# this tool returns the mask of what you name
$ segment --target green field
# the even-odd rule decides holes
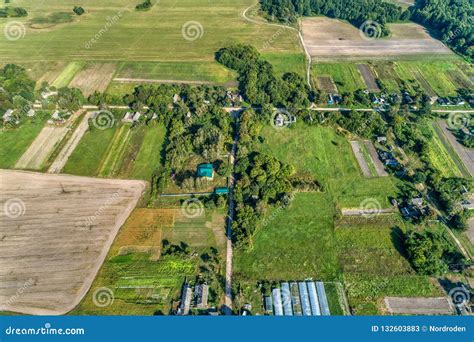
[[[364,199],[375,199],[384,207],[390,207],[388,196],[396,195],[395,178],[385,177],[368,179],[363,177],[347,140],[329,127],[313,127],[297,124],[290,128],[277,130],[271,127],[262,129],[260,142],[254,144],[256,149],[275,156],[279,159],[295,166],[297,172],[311,172],[325,187],[325,193],[299,193],[286,209],[274,208],[266,215],[266,219],[257,229],[249,248],[234,250],[234,276],[239,285],[239,300],[257,304],[262,301],[253,285],[262,280],[271,282],[311,278],[329,282],[338,280],[344,284],[351,309],[358,314],[379,314],[383,311],[381,302],[384,296],[430,296],[441,295],[440,290],[430,278],[417,276],[406,259],[401,241],[403,232],[407,229],[398,214],[368,217],[340,217],[338,213],[339,208],[358,207]],[[333,314],[341,314],[341,309],[336,307]],[[338,294],[332,289],[333,303]]]
[[[73,174],[85,176],[97,176],[98,174],[102,159],[105,157],[108,147],[113,138],[117,128],[115,127],[104,130],[91,129],[85,133],[80,142],[69,158],[64,168],[63,172],[69,174]]]
[[[236,77],[234,72],[215,62],[129,62],[125,62],[120,64],[115,76],[117,78],[147,79],[162,80],[169,80],[200,81],[218,83],[224,83],[234,81]]]
[[[210,2],[206,0],[187,0],[181,1],[163,0],[154,5],[149,11],[136,11],[134,8],[137,3],[129,0],[101,0],[87,3],[83,5],[87,13],[80,17],[75,17],[73,22],[54,26],[47,29],[33,29],[28,22],[37,17],[62,11],[69,12],[79,3],[75,0],[44,0],[37,6],[30,0],[16,0],[14,5],[26,8],[29,13],[28,17],[19,19],[26,27],[24,38],[10,42],[3,34],[0,38],[0,61],[10,62],[56,60],[164,61],[213,61],[215,51],[224,46],[236,43],[247,43],[260,47],[278,31],[278,27],[262,24],[249,23],[242,19],[240,13],[247,7],[254,4],[254,0],[240,0],[236,1],[220,0]],[[284,30],[266,50],[288,52],[299,52],[298,39],[294,31]],[[202,33],[201,37],[194,40],[188,40],[183,37],[182,28],[187,22],[198,22],[202,26],[202,30],[196,25]],[[0,18],[0,30],[2,31],[9,20]],[[90,40],[98,34],[96,42]]]
[[[339,220],[336,224],[335,235],[338,248],[339,261],[342,266],[349,303],[356,314],[379,314],[380,303],[384,296],[431,296],[440,295],[440,289],[432,283],[428,277],[417,276],[403,255],[402,236],[404,229],[403,221],[396,216],[382,216],[369,219],[361,218],[347,218]]]
[[[340,208],[358,207],[363,200],[373,198],[380,202],[381,206],[390,207],[388,196],[396,194],[395,179],[391,177],[386,177],[367,179],[362,174],[347,139],[335,133],[333,129],[328,127],[309,127],[300,123],[289,129],[276,130],[270,126],[265,128],[262,133],[265,140],[263,144],[259,144],[255,146],[258,150],[275,156],[281,160],[293,165],[300,171],[309,171],[325,186],[335,204]]]
[[[345,62],[341,62],[339,63],[317,63],[312,65],[312,73],[313,77],[322,76],[331,76],[338,89],[339,93],[349,92],[353,92],[359,89],[365,89],[366,87],[364,82],[362,76],[357,68],[355,63]]]
[[[436,132],[434,128],[432,130],[433,135],[428,144],[428,158],[433,167],[439,171],[442,176],[447,178],[454,177],[463,177],[463,175],[449,153],[446,149]]]
[[[311,277],[325,281],[337,280],[340,269],[337,259],[335,242],[332,222],[335,210],[327,194],[311,194],[298,194],[287,210],[280,210],[275,214],[270,214],[271,219],[263,226],[259,228],[253,240],[252,247],[247,251],[239,251],[234,253],[234,275],[240,279],[257,281],[262,279],[266,280],[305,279]]]
[[[37,116],[32,119],[27,119],[25,123],[21,123],[20,128],[0,130],[0,138],[1,142],[0,147],[0,168],[13,168],[19,159],[43,128],[46,121],[49,117],[49,113],[45,112],[37,112]]]
[[[456,95],[456,90],[460,88],[471,88],[473,85],[469,79],[472,71],[470,66],[465,62],[457,58],[448,57],[447,60],[431,59],[421,59],[385,61],[370,61],[369,63],[377,77],[389,93],[399,92],[402,86],[403,80],[408,91],[412,93],[419,89],[432,96],[452,96]],[[352,92],[358,89],[365,89],[366,87],[361,75],[356,66],[356,63],[342,62],[336,63],[314,63],[312,69],[313,77],[322,76],[331,76],[337,86],[340,93],[348,92]]]
[[[132,129],[130,125],[120,124],[105,130],[99,130],[92,128],[86,133],[70,157],[64,169],[65,173],[81,175],[110,177],[114,176],[120,178],[141,179],[149,181],[153,172],[160,166],[162,145],[165,138],[166,129],[161,125],[151,127],[145,126],[136,127]],[[116,114],[117,121],[122,115]]]
[[[265,52],[261,54],[263,58],[272,64],[277,74],[281,75],[288,72],[294,72],[299,74],[304,77],[306,77],[306,61],[305,56],[301,53],[293,53],[269,52]]]

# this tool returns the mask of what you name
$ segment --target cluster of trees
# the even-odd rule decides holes
[[[379,112],[374,112],[350,111],[348,112],[336,112],[330,116],[330,121],[355,134],[362,137],[370,138],[377,136],[385,135],[387,131],[387,125]]]
[[[463,257],[457,252],[455,247],[440,233],[428,231],[423,231],[419,232],[415,231],[411,231],[406,234],[405,239],[405,247],[409,261],[410,261],[413,267],[419,274],[426,275],[441,275],[447,272],[449,264],[456,264],[460,266],[464,263]]]
[[[277,107],[294,108],[305,108],[309,106],[310,102],[310,90],[303,77],[296,73],[286,73],[281,77],[276,76],[272,65],[268,62],[262,59],[258,51],[253,46],[238,44],[229,47],[220,49],[216,54],[216,60],[222,64],[238,72],[238,77],[240,90],[245,99],[254,106],[261,106],[265,104],[272,104]]]
[[[19,115],[18,119],[19,119],[30,110],[35,98],[35,93],[34,91],[36,82],[30,79],[25,69],[20,66],[12,64],[6,64],[0,71],[0,113],[4,113],[7,109],[16,109],[16,114]]]
[[[459,53],[464,55],[472,60],[474,57],[474,36],[473,21],[474,5],[471,0],[417,0],[414,6],[410,8],[413,20],[427,27],[439,36],[442,41]]]
[[[195,169],[188,169],[188,162],[191,156],[197,157],[202,161],[213,163],[218,173],[226,173],[225,163],[222,159],[225,155],[232,136],[231,117],[220,107],[226,104],[228,100],[225,89],[221,87],[205,86],[194,87],[175,85],[144,85],[136,88],[133,94],[126,96],[125,102],[133,109],[141,112],[145,112],[144,106],[149,107],[148,112],[157,114],[157,121],[163,123],[167,129],[167,136],[162,153],[162,163],[165,167],[154,175],[152,180],[154,193],[162,192],[172,174],[178,185],[187,188],[199,188],[206,185],[199,180],[194,178]],[[98,101],[102,100],[99,96],[95,96]]]
[[[136,6],[136,10],[146,10],[150,9],[153,5],[152,1],[150,0],[145,0],[145,1],[141,3]]]
[[[402,8],[391,3],[377,0],[335,0],[331,1],[319,0],[260,0],[262,9],[267,12],[269,16],[283,22],[294,23],[299,16],[309,16],[324,15],[333,18],[346,20],[358,26],[368,20],[372,20],[380,24],[381,30],[381,36],[389,34],[388,28],[384,25],[387,23],[402,20],[408,20],[411,12],[402,10]]]
[[[247,109],[240,115],[238,127],[239,144],[235,174],[236,182],[234,191],[235,211],[235,218],[233,224],[233,242],[240,246],[245,246],[251,243],[256,227],[261,223],[270,206],[286,207],[290,202],[292,194],[295,190],[300,191],[320,191],[320,185],[310,174],[296,174],[293,166],[284,163],[271,156],[257,152],[252,149],[252,144],[259,139],[259,133],[264,121],[268,118],[263,112],[258,113],[251,109]]]
[[[26,17],[28,14],[27,10],[23,8],[19,7],[6,7],[4,8],[0,8],[0,18],[15,17]]]

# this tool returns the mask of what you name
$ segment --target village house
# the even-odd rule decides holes
[[[197,177],[206,179],[211,180],[214,178],[214,172],[212,164],[208,163],[204,164],[200,164],[197,168]]]
[[[14,110],[10,109],[8,109],[3,115],[3,121],[4,123],[11,122],[13,120],[13,116]]]

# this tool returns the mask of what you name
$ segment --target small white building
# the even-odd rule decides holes
[[[141,116],[141,113],[137,112],[133,113],[131,112],[127,112],[124,116],[122,120],[122,122],[127,123],[133,123],[138,121]]]
[[[180,96],[178,94],[174,94],[173,99],[173,103],[175,103],[175,104],[180,100]]]
[[[58,110],[54,111],[51,117],[54,120],[60,120],[62,119],[60,114]]]
[[[43,99],[47,99],[52,96],[54,96],[58,94],[58,93],[59,92],[55,91],[46,90],[42,92],[41,95]]]
[[[14,110],[10,109],[9,109],[3,114],[3,118],[2,116],[4,122],[11,122],[13,120],[13,116]]]
[[[31,117],[30,118],[35,116],[36,114],[36,113],[34,109],[30,109],[27,113],[27,117]]]

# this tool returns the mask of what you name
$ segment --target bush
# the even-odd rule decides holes
[[[85,13],[85,11],[82,7],[78,6],[76,6],[73,8],[73,12],[80,16],[81,15]]]

